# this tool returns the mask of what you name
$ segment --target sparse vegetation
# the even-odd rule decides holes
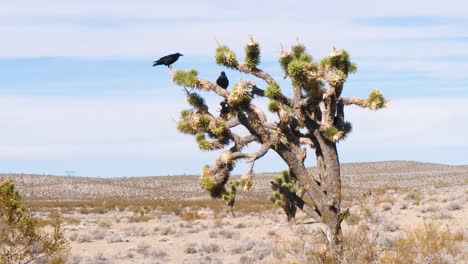
[[[182,196],[178,199],[128,200],[37,201],[25,200],[31,207],[30,215],[38,219],[38,226],[41,231],[51,234],[57,211],[61,213],[64,235],[70,242],[71,254],[66,263],[184,263],[222,263],[229,259],[241,263],[319,263],[331,261],[327,241],[322,238],[320,225],[309,219],[301,211],[297,212],[297,222],[289,226],[282,223],[284,211],[265,199],[271,191],[267,184],[274,179],[275,174],[253,176],[254,181],[265,183],[265,188],[256,187],[250,192],[238,192],[236,202],[236,218],[229,217],[222,203],[203,199],[187,201]],[[426,223],[433,224],[437,231],[450,230],[454,247],[453,254],[437,253],[450,263],[462,263],[468,256],[464,246],[467,242],[463,231],[466,227],[464,218],[467,207],[465,187],[451,184],[443,188],[404,187],[426,182],[412,180],[414,172],[407,169],[419,166],[427,171],[434,171],[432,165],[420,165],[411,163],[398,162],[345,165],[343,181],[347,181],[347,176],[357,180],[344,184],[344,202],[350,209],[343,232],[345,246],[342,263],[391,263],[397,254],[398,241],[409,238],[408,234],[422,227]],[[151,217],[148,221],[132,221],[134,209],[142,205],[146,207],[145,217]],[[430,181],[435,183],[439,179],[447,180],[446,176],[441,177],[431,173]],[[457,203],[461,209],[449,210],[450,203]],[[192,189],[189,196],[197,198],[197,189]],[[392,210],[385,210],[385,202],[392,205]],[[434,240],[447,239],[443,236],[437,236]],[[182,219],[188,211],[188,220]],[[395,168],[402,169],[395,171],[395,178],[392,173]],[[80,214],[80,209],[86,209],[84,214]],[[196,177],[190,180],[196,185]],[[440,209],[430,209],[422,213],[427,207]],[[86,248],[88,252],[83,252],[80,248]],[[441,248],[441,252],[449,251]],[[383,262],[387,257],[389,262]]]
[[[68,254],[68,244],[63,234],[62,221],[59,214],[55,214],[54,220],[52,224],[52,232],[48,233],[40,229],[38,225],[38,219],[31,216],[27,207],[22,203],[20,193],[16,189],[13,181],[0,178],[0,263],[27,263],[40,260],[52,263],[63,263]]]

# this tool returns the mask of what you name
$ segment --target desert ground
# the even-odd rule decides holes
[[[271,193],[269,183],[276,173],[261,173],[254,176],[253,189],[249,192],[239,191],[235,208],[235,217],[226,211],[221,200],[211,200],[198,185],[198,177],[194,175],[181,176],[109,178],[67,177],[44,175],[4,174],[0,176],[13,179],[33,213],[42,219],[44,230],[48,229],[48,222],[58,211],[62,217],[65,236],[70,242],[69,263],[323,263],[327,261],[327,245],[323,238],[321,225],[300,212],[293,223],[288,223],[282,209],[269,202],[267,197]],[[468,263],[468,166],[454,166],[406,161],[389,161],[382,162],[342,164],[343,198],[343,208],[350,208],[350,214],[343,223],[343,234],[345,246],[344,263]]]

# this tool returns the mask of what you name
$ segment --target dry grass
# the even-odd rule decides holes
[[[179,216],[182,220],[191,222],[192,221],[202,219],[206,219],[207,217],[207,216],[196,211],[188,210],[190,211],[185,211],[181,212]]]
[[[434,224],[426,224],[423,226],[406,232],[406,236],[396,242],[392,250],[384,253],[381,258],[381,263],[403,264],[404,263],[453,263],[457,256],[457,255],[461,253],[461,243],[464,239],[464,235],[463,231],[452,232],[447,228],[441,229]]]

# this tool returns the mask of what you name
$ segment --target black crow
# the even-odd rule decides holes
[[[170,65],[177,61],[180,56],[182,56],[184,55],[179,53],[175,53],[163,57],[158,60],[153,62],[153,67],[159,65],[164,65],[170,67]]]
[[[229,81],[224,71],[222,71],[216,82],[217,84],[218,85],[224,89],[228,89],[227,88],[229,84]]]

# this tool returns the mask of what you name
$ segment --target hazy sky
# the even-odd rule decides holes
[[[334,47],[347,49],[360,69],[345,83],[345,96],[365,97],[371,89],[380,88],[390,101],[390,108],[377,112],[351,107],[346,109],[346,118],[353,123],[353,133],[339,145],[340,160],[344,162],[390,160],[412,160],[453,164],[468,164],[468,140],[465,134],[468,128],[468,4],[464,1],[345,1],[215,1],[41,1],[37,0],[17,1],[0,0],[0,172],[63,174],[70,169],[83,176],[123,176],[193,174],[199,172],[203,164],[211,164],[218,154],[199,151],[193,137],[177,133],[176,123],[180,110],[186,106],[183,90],[172,83],[165,67],[151,68],[152,60],[177,51],[184,54],[174,66],[178,69],[198,68],[202,78],[215,80],[222,69],[213,62],[216,40],[231,47],[243,60],[243,47],[248,36],[252,35],[260,42],[262,50],[262,67],[278,79],[283,75],[277,63],[280,42],[288,47],[299,38],[318,61]],[[284,170],[283,162],[272,152],[256,164],[256,172]],[[232,84],[239,78],[251,79],[245,75],[226,70]],[[247,166],[240,164],[235,173],[242,173]],[[310,151],[308,164],[314,165],[313,155]],[[286,82],[282,82],[284,92],[289,93]],[[262,106],[267,100],[259,100]]]

